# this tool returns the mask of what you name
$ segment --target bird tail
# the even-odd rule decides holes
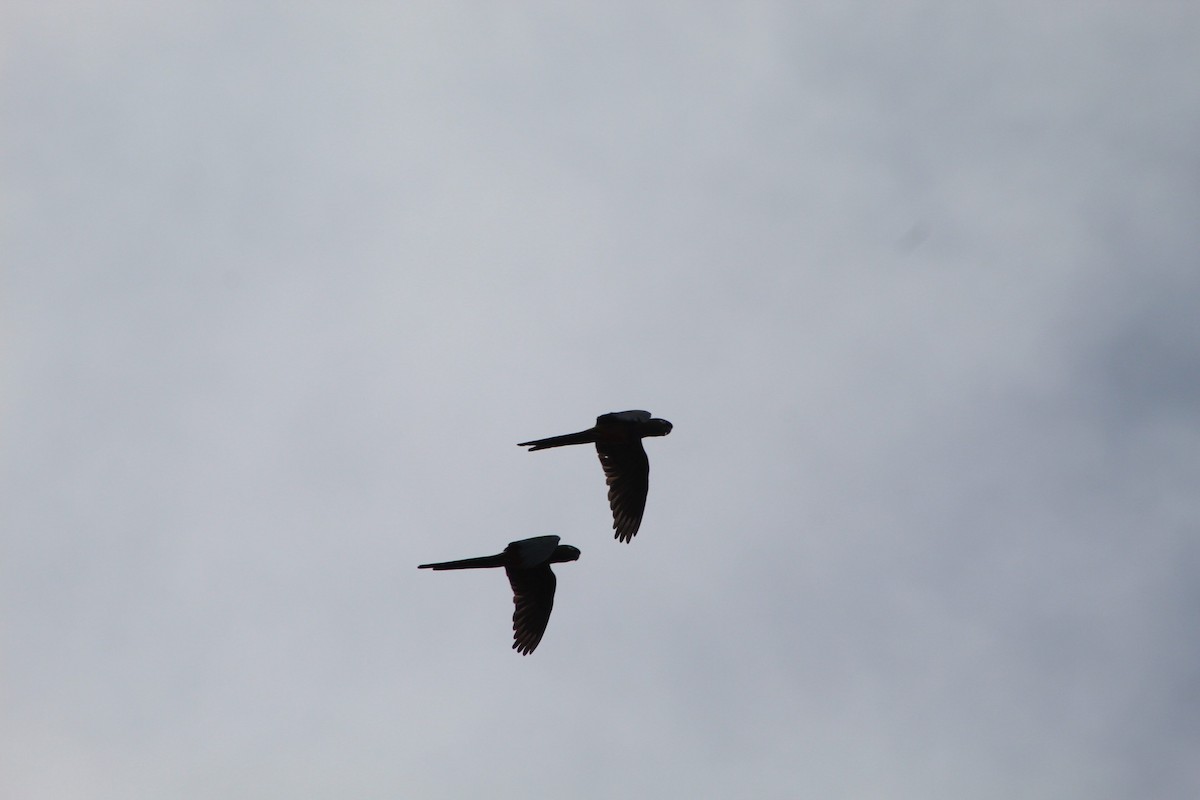
[[[569,445],[591,443],[595,441],[594,429],[589,430],[520,443],[517,446],[528,446],[530,452],[538,450]]]
[[[418,566],[422,569],[428,568],[436,571],[479,568],[504,567],[504,553],[495,555],[443,562],[424,564]]]

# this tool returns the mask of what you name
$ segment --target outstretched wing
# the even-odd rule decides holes
[[[555,535],[548,535],[511,542],[505,549],[506,565],[520,569],[527,569],[548,563],[560,541],[560,537]]]
[[[529,569],[509,567],[506,571],[513,589],[515,606],[513,618],[514,642],[512,647],[524,656],[532,653],[541,641],[552,611],[556,586],[556,578],[549,565],[544,565]]]
[[[627,411],[606,413],[597,418],[597,425],[611,422],[622,423],[632,423],[649,421],[652,417],[650,412],[643,410],[631,410]]]
[[[644,512],[648,491],[649,462],[639,438],[625,441],[597,442],[597,452],[606,476],[606,482],[609,488],[608,498],[614,521],[615,538],[628,543],[638,531]]]

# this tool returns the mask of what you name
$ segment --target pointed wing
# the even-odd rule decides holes
[[[523,655],[531,654],[541,641],[552,611],[556,586],[556,578],[549,564],[529,569],[508,567],[506,571],[514,593],[514,612],[513,619],[514,641],[512,647]]]
[[[631,410],[627,411],[606,413],[597,418],[597,426],[607,422],[644,422],[649,421],[652,417],[650,412],[642,410]]]
[[[606,482],[609,487],[608,498],[614,521],[615,538],[628,543],[638,531],[643,515],[648,492],[649,462],[639,438],[631,441],[598,442],[596,448],[606,476]]]
[[[527,569],[548,563],[560,541],[560,537],[555,535],[547,535],[512,542],[505,548],[506,564],[511,567],[519,569]]]

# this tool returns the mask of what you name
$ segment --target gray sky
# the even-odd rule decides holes
[[[16,798],[834,798],[1188,798],[1200,795],[1200,493],[1200,10],[1186,3],[608,3],[590,12],[559,4],[15,2],[0,11],[2,282],[0,404],[0,796]],[[676,424],[672,436],[647,443],[653,467],[647,517],[631,546],[612,540],[600,464],[584,449],[527,454],[515,442],[585,428],[598,413],[644,407]],[[510,593],[501,573],[418,573],[417,563],[497,552],[510,540],[548,533],[582,548],[581,560],[560,566],[557,607],[539,651],[525,659],[510,651]]]

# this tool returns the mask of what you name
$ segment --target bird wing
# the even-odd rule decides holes
[[[607,422],[642,422],[649,421],[652,417],[650,412],[642,410],[630,410],[619,412],[613,412],[601,415],[597,419],[597,426]]]
[[[552,611],[556,586],[556,578],[549,565],[544,565],[527,569],[508,567],[506,571],[514,593],[514,610],[513,619],[514,641],[512,647],[523,655],[532,653],[542,639]]]
[[[609,488],[608,498],[614,521],[615,538],[628,543],[638,531],[643,515],[648,492],[649,462],[639,438],[631,441],[597,442],[596,449],[606,476],[606,482]]]
[[[548,563],[560,541],[560,537],[555,535],[548,535],[511,542],[505,549],[506,565],[520,569],[528,569]]]

